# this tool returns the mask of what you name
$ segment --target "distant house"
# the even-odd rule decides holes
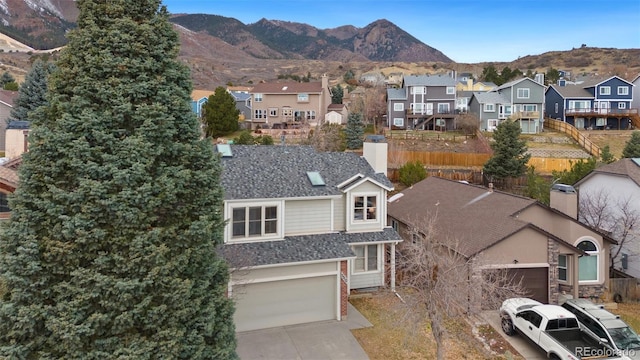
[[[8,203],[8,196],[14,192],[18,185],[18,176],[17,169],[21,161],[21,156],[1,165],[0,166],[0,220],[10,218],[10,209]]]
[[[499,123],[508,119],[519,122],[522,133],[537,133],[543,131],[543,112],[545,100],[544,95],[544,85],[528,78],[524,78],[506,83],[487,92],[474,92],[469,101],[469,112],[477,115],[480,120],[480,129],[484,131],[493,131]]]
[[[463,81],[461,80],[457,82],[456,86],[456,90],[459,91],[482,92],[489,91],[497,87],[497,85],[491,82],[474,81],[473,78],[468,78]]]
[[[385,76],[382,73],[378,72],[369,72],[361,75],[359,81],[362,83],[366,83],[371,85],[376,86],[384,84],[385,80]]]
[[[220,148],[223,171],[221,181],[225,191],[224,216],[227,221],[224,232],[223,254],[233,267],[228,292],[237,305],[234,317],[237,332],[327,320],[344,320],[347,315],[347,299],[352,290],[388,286],[395,288],[395,247],[401,239],[397,232],[387,226],[387,195],[394,187],[385,175],[387,143],[364,142],[364,156],[346,152],[318,152],[308,146],[253,146],[231,145],[226,148]]]
[[[18,95],[18,91],[12,91],[0,89],[0,151],[5,151],[5,132],[7,128],[8,121],[10,118],[10,114],[14,106],[14,102]],[[27,120],[25,119],[13,119],[16,120]]]
[[[236,108],[239,112],[239,120],[243,121],[251,116],[251,106],[250,99],[251,101],[251,96],[249,92],[241,91],[228,91],[235,100],[236,104]]]
[[[637,108],[632,107],[634,96],[634,84],[616,76],[603,80],[593,80],[576,85],[572,84],[556,85],[549,86],[545,92],[545,111],[547,116],[566,122],[580,129],[629,129],[634,122],[636,127],[640,127],[640,118]]]
[[[631,82],[634,86],[633,87],[632,93],[633,93],[631,104],[631,108],[634,109],[640,109],[640,74],[634,78]]]
[[[610,219],[603,226],[605,231],[610,231],[615,234],[620,232],[621,224],[617,221],[625,216],[623,210],[626,206],[627,215],[635,213],[640,218],[640,158],[623,158],[613,163],[601,166],[595,169],[575,184],[578,191],[582,210],[587,210],[584,205],[602,200],[601,204],[594,206],[604,219]],[[640,279],[640,232],[636,228],[637,224],[630,229],[628,238],[620,247],[613,245],[612,254],[619,254],[613,257],[611,266],[615,269]]]
[[[388,88],[386,96],[387,104],[387,126],[392,129],[453,130],[456,126],[455,121],[456,115],[455,111],[456,103],[456,81],[451,77],[444,75],[412,75],[404,77],[401,88]]]
[[[251,92],[251,118],[247,120],[253,129],[258,127],[265,128],[283,128],[294,127],[307,124],[313,126],[324,119],[331,101],[331,95],[327,76],[323,74],[321,82],[266,82],[255,85]]]
[[[192,110],[196,115],[199,119],[202,115],[202,106],[207,102],[209,97],[216,92],[212,90],[193,90],[191,96],[192,101],[191,102],[191,106]]]
[[[388,207],[389,222],[405,241],[412,241],[414,234],[424,231],[423,226],[435,217],[435,231],[440,237],[454,239],[460,245],[456,250],[469,259],[475,259],[480,267],[469,271],[480,271],[493,268],[507,269],[515,280],[521,280],[530,297],[545,303],[557,303],[562,292],[578,297],[601,296],[608,285],[610,245],[613,240],[577,220],[577,196],[575,192],[552,190],[551,195],[551,208],[534,200],[491,189],[435,177],[429,177],[391,197]],[[398,251],[402,251],[401,243]]]
[[[399,87],[402,83],[403,78],[404,74],[401,72],[392,72],[386,77],[385,84],[387,87],[394,88]]]
[[[28,136],[30,129],[30,123],[27,121],[14,121],[9,122],[6,126],[5,135],[5,157],[12,159],[16,158],[28,151]]]

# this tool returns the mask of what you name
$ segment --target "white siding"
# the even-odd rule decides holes
[[[325,274],[331,272],[337,272],[339,268],[339,263],[335,262],[326,262],[324,263],[319,263],[299,265],[280,266],[272,267],[251,269],[246,271],[239,270],[232,272],[232,282],[251,282],[262,281],[279,278],[300,277],[302,273],[306,276],[317,274]]]
[[[333,226],[335,231],[344,231],[346,228],[346,199],[343,195],[343,197],[339,199],[334,199],[333,203],[334,213],[334,219]]]
[[[285,236],[301,234],[319,233],[331,231],[331,199],[324,199],[322,200],[290,200],[285,202]]]

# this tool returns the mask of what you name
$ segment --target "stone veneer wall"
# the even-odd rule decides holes
[[[559,247],[556,241],[548,238],[548,262],[549,266],[548,273],[548,279],[549,277],[548,286],[549,293],[548,295],[550,304],[557,304],[559,295],[559,278],[558,263]]]

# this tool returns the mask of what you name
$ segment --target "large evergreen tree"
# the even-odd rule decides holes
[[[14,103],[14,107],[10,115],[12,120],[29,121],[29,113],[41,106],[46,104],[46,94],[48,89],[47,82],[47,78],[55,70],[55,65],[51,62],[45,62],[39,59],[33,63],[30,70],[27,74],[24,81],[19,89],[19,94]]]
[[[169,20],[169,14],[159,0],[79,0],[78,28],[69,33],[69,43],[62,53],[49,83],[48,104],[32,114],[30,148],[21,165],[19,187],[11,200],[12,218],[0,237],[0,268],[8,289],[0,307],[0,359],[236,359],[232,301],[225,295],[229,275],[226,264],[216,255],[216,246],[222,242],[222,193],[219,181],[221,168],[209,140],[199,140],[199,123],[190,109],[191,79],[187,67],[178,61],[179,39]]]
[[[640,131],[633,131],[631,138],[627,142],[623,150],[622,157],[625,158],[640,158]]]
[[[219,86],[215,90],[214,94],[210,96],[202,108],[202,120],[205,126],[205,136],[208,138],[215,138],[231,134],[239,129],[238,117],[240,112],[235,106],[235,100],[231,94],[227,92],[224,87]]]
[[[519,138],[521,131],[519,123],[511,120],[507,120],[499,124],[493,134],[494,142],[490,144],[494,152],[493,156],[484,165],[483,171],[489,178],[497,180],[519,177],[525,174],[526,170],[526,165],[530,157],[527,151],[526,141]]]
[[[348,149],[358,149],[363,146],[364,126],[361,113],[350,113],[348,116],[347,123],[345,129],[345,133],[346,145]]]
[[[344,95],[344,91],[341,85],[337,85],[331,88],[331,94],[332,104],[342,104],[343,99]]]

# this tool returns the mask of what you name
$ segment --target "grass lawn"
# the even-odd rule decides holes
[[[430,327],[426,319],[418,322],[411,320],[409,315],[415,315],[415,311],[408,315],[408,310],[402,303],[400,299],[390,292],[378,292],[369,297],[353,299],[349,301],[375,326],[368,328],[353,330],[354,335],[372,360],[417,359],[436,359],[436,345],[430,331]],[[447,323],[450,335],[446,342],[446,359],[522,359],[510,355],[513,351],[499,334],[489,326],[482,325],[475,328],[463,320]]]
[[[617,309],[611,310],[612,313],[617,314],[638,333],[640,334],[640,303],[619,303]]]

